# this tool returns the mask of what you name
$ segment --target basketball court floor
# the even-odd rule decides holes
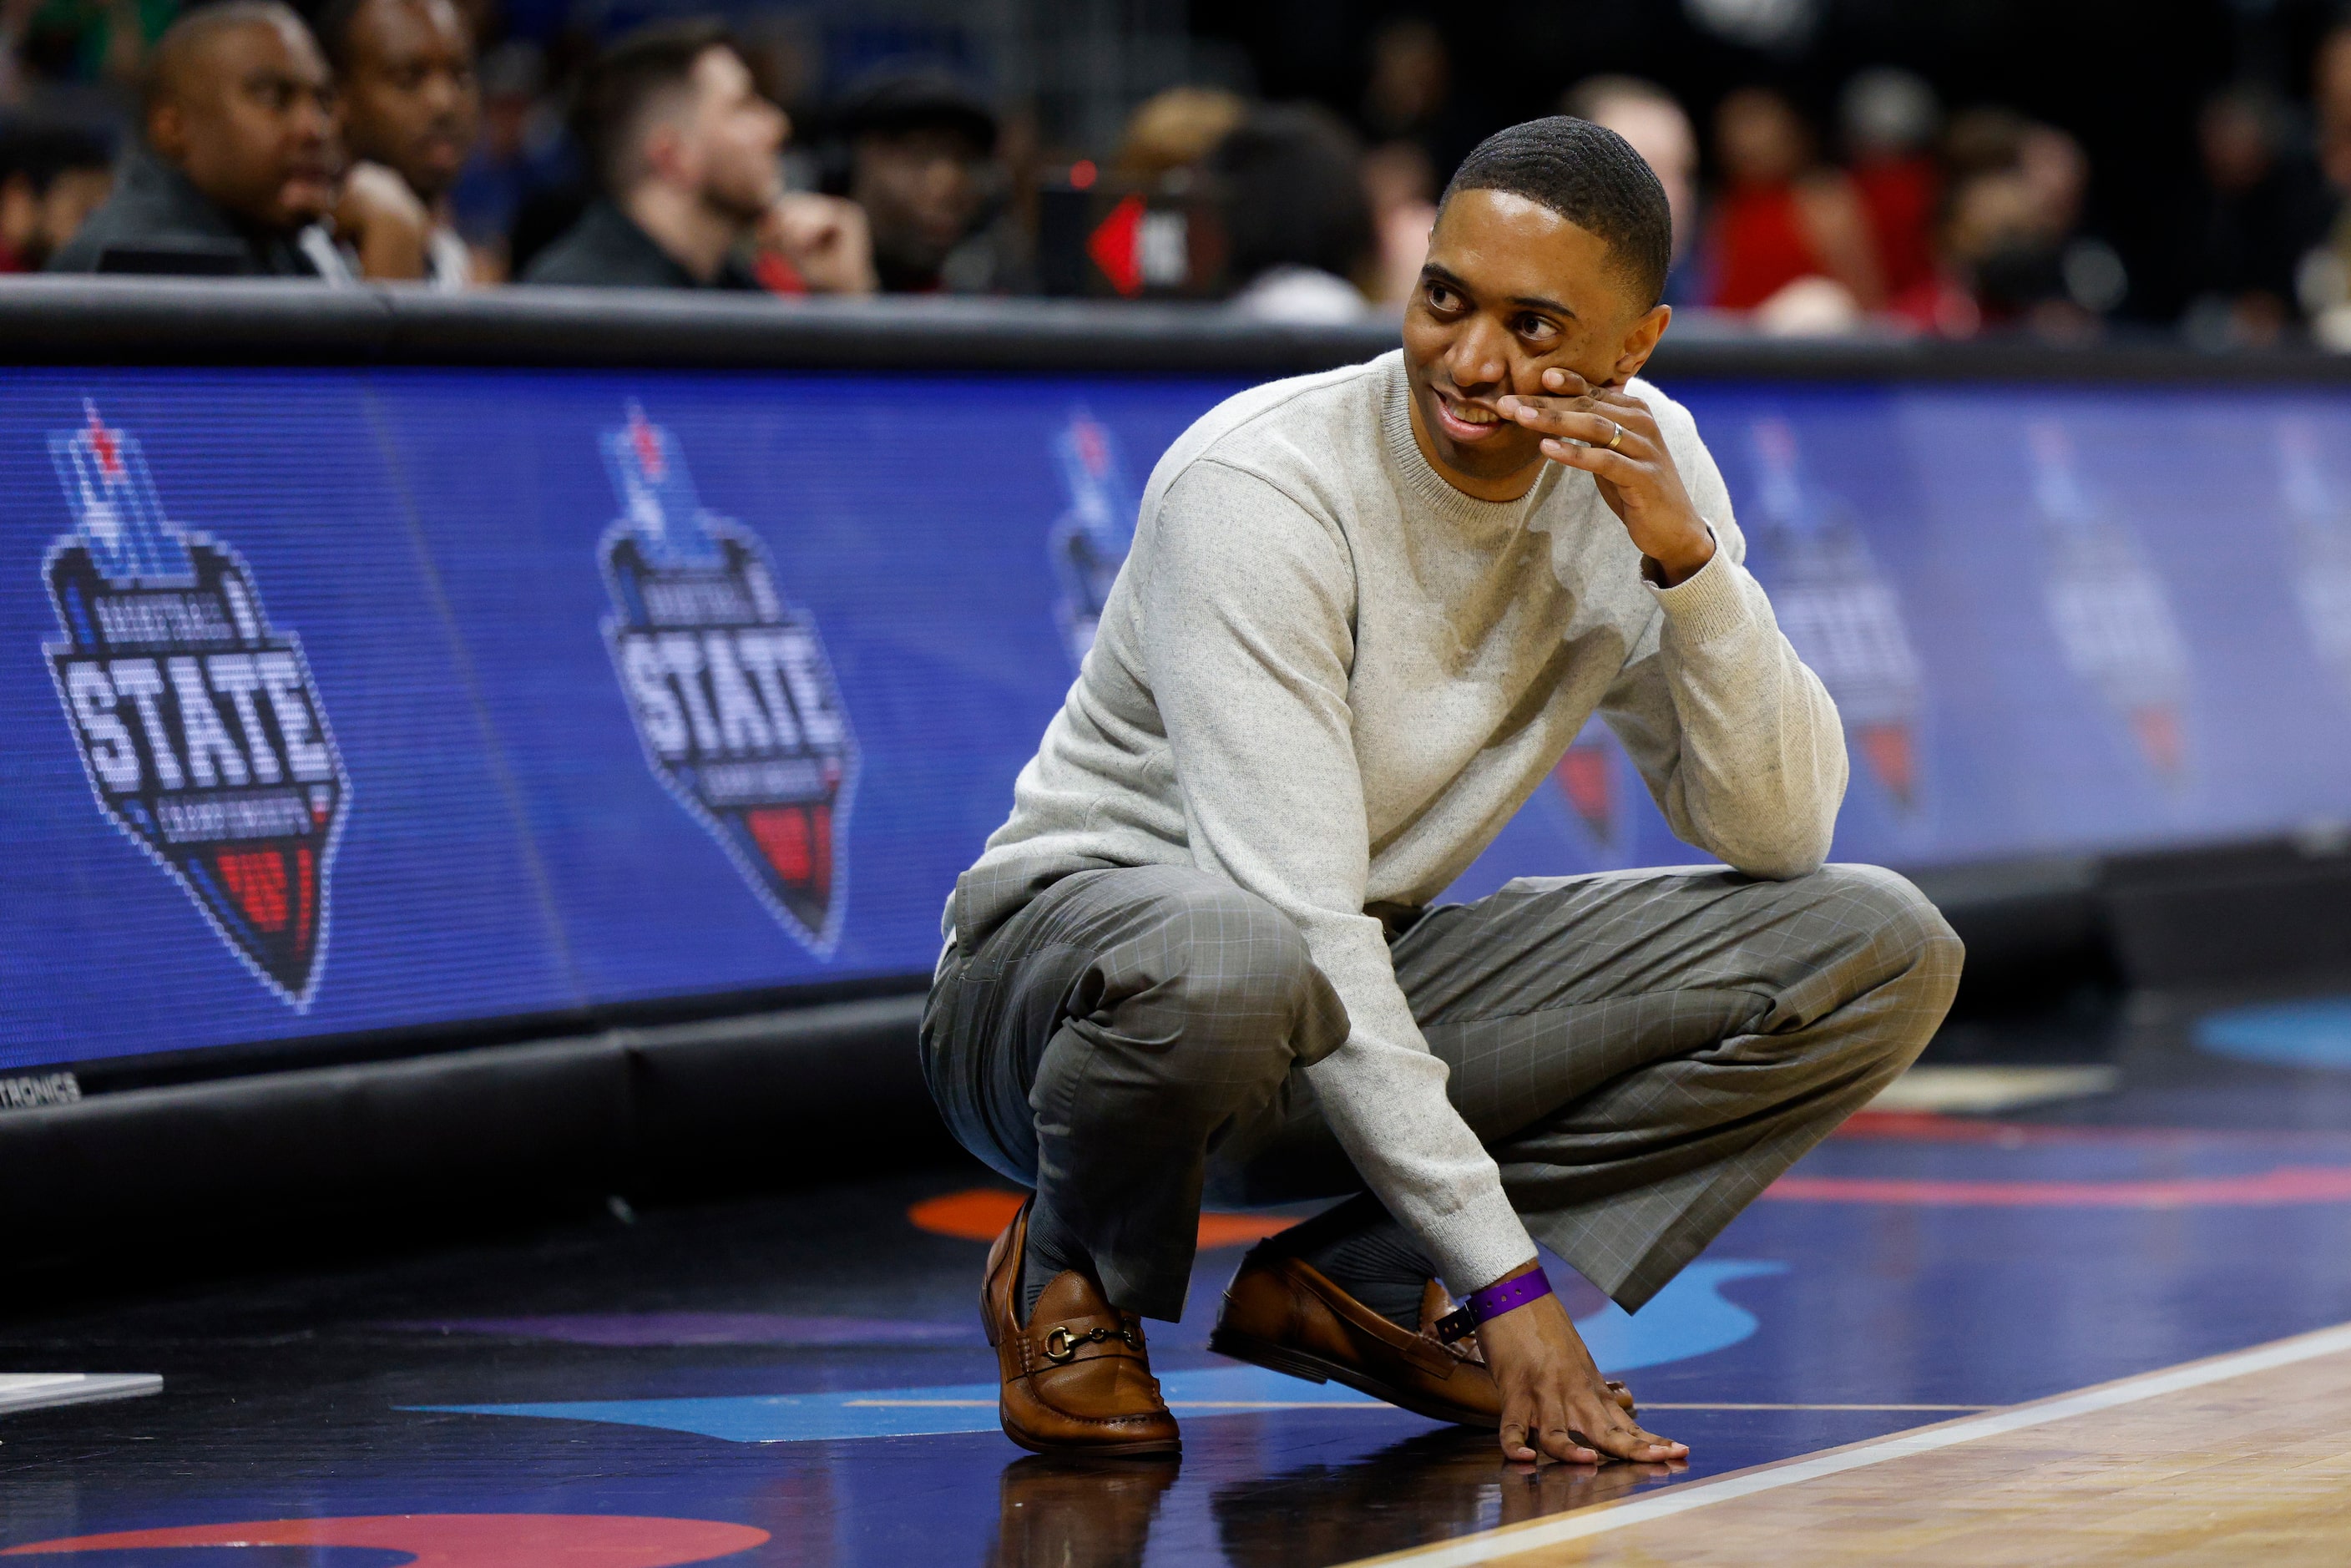
[[[2034,1042],[1980,1030],[1938,1047],[1938,1064],[1806,1159],[1637,1318],[1582,1288],[1569,1301],[1600,1361],[1632,1384],[1650,1426],[1692,1446],[1687,1467],[1507,1468],[1490,1438],[1216,1358],[1204,1349],[1218,1291],[1245,1245],[1283,1217],[1212,1214],[1186,1318],[1156,1330],[1154,1360],[1186,1433],[1182,1462],[1068,1463],[1022,1455],[996,1430],[992,1364],[973,1307],[981,1255],[1013,1200],[978,1166],[862,1173],[828,1187],[726,1204],[613,1212],[530,1234],[336,1267],[226,1258],[210,1281],[0,1298],[0,1372],[162,1374],[160,1395],[0,1412],[0,1555],[30,1564],[646,1567],[699,1562],[864,1567],[1351,1564],[2038,1563],[2351,1562],[2351,1009],[2326,1004],[2144,1009],[2131,1020],[2038,1025]],[[2048,1064],[2050,1030],[2071,1031],[2073,1064]],[[2030,1071],[1998,1064],[2031,1042]]]

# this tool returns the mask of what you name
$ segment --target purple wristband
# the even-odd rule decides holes
[[[1531,1271],[1469,1293],[1458,1309],[1438,1321],[1434,1327],[1437,1339],[1452,1344],[1486,1322],[1552,1293],[1552,1286],[1540,1266]]]

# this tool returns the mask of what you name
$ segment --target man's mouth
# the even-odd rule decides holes
[[[1439,421],[1447,435],[1456,441],[1477,442],[1491,436],[1507,424],[1497,411],[1484,404],[1458,398],[1432,388]]]

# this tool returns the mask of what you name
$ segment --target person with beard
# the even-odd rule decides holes
[[[49,261],[50,271],[280,276],[349,282],[351,273],[323,225],[330,213],[362,253],[392,257],[390,265],[421,270],[423,235],[415,203],[362,185],[355,194],[340,186],[332,82],[319,48],[296,13],[275,0],[224,0],[185,15],[162,36],[151,58],[142,105],[143,144],[130,154],[114,193]]]
[[[428,214],[423,276],[439,289],[463,288],[472,280],[468,249],[448,223],[448,193],[473,146],[480,107],[471,27],[451,0],[334,0],[319,16],[319,40],[337,73],[346,141],[356,162],[346,177],[346,203],[367,184],[392,181]]]
[[[840,198],[785,191],[779,154],[791,129],[784,110],[760,94],[742,53],[723,27],[692,23],[648,29],[621,42],[591,66],[580,91],[576,126],[603,193],[566,234],[531,261],[525,283],[594,287],[768,288],[778,292],[868,293],[872,287],[871,244],[862,214]]]

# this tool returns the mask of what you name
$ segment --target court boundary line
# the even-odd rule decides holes
[[[2060,1421],[2351,1351],[2351,1322],[2166,1368],[2040,1400],[1728,1474],[1711,1480],[1484,1531],[1450,1541],[1358,1560],[1343,1567],[1469,1568],[1532,1551],[1632,1527],[1896,1459]]]

